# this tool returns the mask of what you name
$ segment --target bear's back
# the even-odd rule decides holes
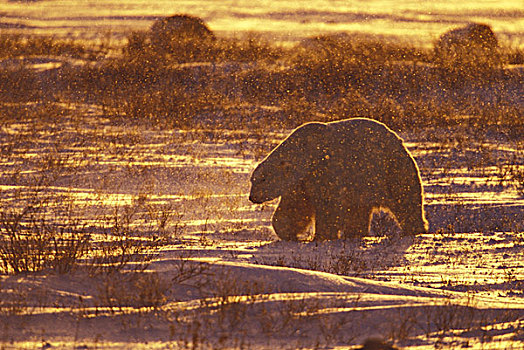
[[[344,193],[344,197],[354,200],[361,197],[372,202],[378,201],[387,185],[387,179],[394,176],[390,173],[395,171],[395,162],[407,156],[401,138],[384,124],[367,118],[353,118],[340,121],[329,123],[329,151],[330,161],[325,173],[330,180],[329,185],[339,189]]]
[[[403,141],[399,136],[384,124],[374,120],[366,118],[352,118],[334,122],[328,124],[331,140],[334,144],[330,146],[343,152],[349,147],[353,150],[358,150],[364,152],[368,151],[376,154],[384,151],[389,152],[402,146]],[[351,154],[362,155],[357,152],[352,151]]]

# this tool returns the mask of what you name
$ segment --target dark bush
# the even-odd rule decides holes
[[[447,76],[448,80],[455,79],[459,81],[466,79],[472,80],[491,72],[496,68],[500,68],[503,64],[498,41],[490,26],[483,24],[473,23],[466,26],[454,29],[447,32],[442,35],[435,44],[434,51],[434,61],[443,71]]]
[[[182,62],[187,62],[203,60],[208,58],[212,50],[213,44],[216,38],[212,31],[209,29],[202,19],[187,15],[174,15],[156,21],[151,28],[149,34],[151,45],[154,51],[161,54],[166,53],[175,56],[177,61]]]

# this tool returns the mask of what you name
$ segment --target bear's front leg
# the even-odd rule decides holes
[[[338,208],[336,204],[330,203],[324,203],[318,206],[315,215],[315,232],[314,241],[321,241],[338,239],[343,227],[344,215],[342,211]]]
[[[334,240],[339,238],[339,234],[341,230],[341,226],[334,223],[331,223],[325,220],[320,219],[316,219],[315,226],[315,235],[313,241],[319,241]]]
[[[272,218],[272,225],[276,233],[280,239],[288,241],[298,241],[298,235],[303,234],[311,224],[314,218],[314,212],[307,198],[301,193],[294,192],[282,196],[279,204]]]

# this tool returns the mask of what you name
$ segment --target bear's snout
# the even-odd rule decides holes
[[[255,204],[260,204],[264,202],[265,201],[260,198],[257,198],[257,197],[252,194],[254,193],[250,193],[249,198],[250,201]]]
[[[277,197],[272,195],[264,191],[262,191],[258,188],[252,189],[254,188],[252,188],[249,195],[249,199],[252,203],[257,204],[261,204],[272,200]]]

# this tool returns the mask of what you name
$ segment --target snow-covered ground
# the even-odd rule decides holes
[[[7,238],[9,230],[67,236],[74,245],[69,230],[93,243],[89,252],[81,254],[80,264],[68,272],[46,266],[39,272],[0,275],[0,349],[354,349],[374,336],[404,349],[524,349],[524,152],[522,135],[502,128],[466,126],[420,128],[401,134],[421,169],[430,233],[413,237],[401,237],[393,219],[383,212],[375,213],[370,235],[360,240],[294,243],[278,241],[269,223],[276,201],[256,206],[248,201],[249,175],[256,165],[290,130],[164,130],[110,115],[106,107],[91,104],[38,102],[20,105],[0,100],[0,233]],[[124,44],[131,30],[147,30],[157,18],[183,12],[203,18],[218,36],[260,35],[271,42],[294,42],[317,34],[346,32],[392,37],[428,48],[447,29],[472,21],[490,24],[504,44],[516,48],[524,44],[522,1],[341,1],[335,0],[297,1],[206,0],[172,1],[0,0],[0,30],[5,34],[49,35],[118,46]],[[61,69],[77,69],[87,63],[80,59],[53,56],[11,57],[8,52],[0,63],[0,70],[30,68],[44,80]],[[521,86],[508,86],[504,101],[522,105]],[[124,258],[119,270],[104,265],[104,257]],[[48,93],[61,102],[59,86]],[[467,95],[483,94],[479,89],[461,93]],[[20,213],[24,222],[11,227]],[[113,258],[111,267],[121,263]]]
[[[481,141],[454,142],[467,139],[467,132],[458,128],[445,131],[427,130],[402,135],[421,168],[426,196],[430,233],[413,237],[401,237],[393,220],[382,211],[374,216],[371,235],[362,240],[315,243],[279,242],[271,230],[270,218],[276,203],[253,205],[248,201],[249,174],[266,152],[285,136],[287,129],[276,132],[208,130],[182,131],[153,129],[143,125],[119,122],[104,118],[104,111],[93,105],[76,105],[67,112],[44,120],[27,119],[2,125],[2,176],[0,186],[4,212],[23,203],[34,180],[46,173],[46,192],[52,195],[47,208],[67,206],[71,210],[61,220],[83,219],[82,231],[104,240],[110,220],[127,217],[133,236],[150,237],[155,232],[166,238],[144,266],[126,265],[126,273],[90,273],[87,267],[63,274],[47,269],[37,273],[2,276],[0,282],[0,342],[3,348],[150,349],[246,348],[250,349],[347,348],[361,343],[374,336],[411,349],[453,348],[516,349],[524,348],[524,248],[522,187],[505,172],[511,164],[523,167],[522,141],[496,133]],[[169,213],[166,226],[158,227],[152,213]]]

